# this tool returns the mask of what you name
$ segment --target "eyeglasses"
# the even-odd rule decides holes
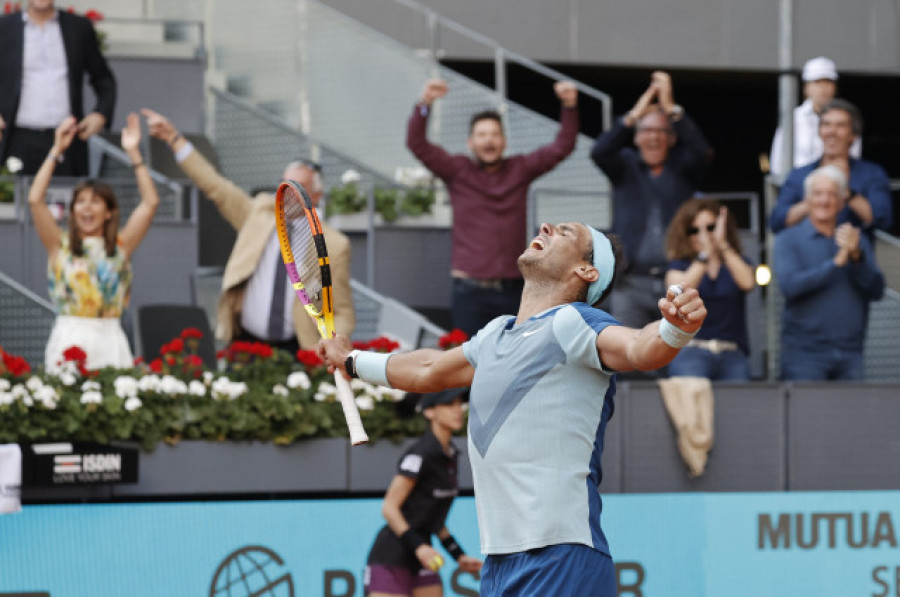
[[[701,229],[695,226],[690,226],[687,230],[689,235],[692,236],[698,234]],[[716,226],[715,224],[708,224],[703,227],[708,232],[713,232]]]
[[[317,173],[321,174],[322,169],[320,164],[310,159],[299,157],[293,160],[293,163],[300,164],[313,170]]]

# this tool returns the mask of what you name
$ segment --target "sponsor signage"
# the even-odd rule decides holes
[[[125,586],[129,597],[155,597],[162,595],[321,597],[362,597],[366,555],[383,521],[380,499],[359,499],[26,506],[21,514],[0,516],[0,594],[44,591],[49,595],[90,595],[94,597],[120,597]],[[604,498],[603,522],[616,564],[619,597],[797,597],[900,596],[900,491],[862,492],[614,495]],[[446,525],[470,554],[479,552],[474,499],[464,496],[455,501]],[[441,570],[446,597],[478,597],[479,581],[448,562]]]
[[[66,485],[134,483],[138,481],[138,452],[136,448],[89,443],[72,442],[51,443],[23,445],[23,486],[57,486]]]

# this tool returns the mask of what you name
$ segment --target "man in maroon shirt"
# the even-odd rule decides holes
[[[467,145],[473,156],[453,155],[426,139],[427,121],[433,102],[447,94],[447,83],[439,79],[431,79],[425,82],[421,97],[408,122],[407,147],[428,169],[445,183],[453,209],[451,271],[453,279],[452,313],[453,325],[471,336],[498,315],[515,313],[518,309],[523,283],[516,259],[526,245],[526,217],[528,188],[532,181],[551,170],[573,151],[579,129],[576,86],[568,81],[557,82],[553,87],[562,104],[560,130],[552,143],[527,154],[503,157],[506,143],[500,115],[494,111],[479,112],[472,117]]]

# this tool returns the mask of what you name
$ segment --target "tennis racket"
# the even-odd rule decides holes
[[[332,275],[321,223],[308,195],[301,185],[294,181],[283,181],[277,191],[275,208],[277,233],[283,260],[290,280],[297,296],[304,306],[307,313],[313,319],[322,338],[331,338],[334,334]],[[338,399],[342,406],[353,446],[368,442],[352,390],[340,371],[335,370],[335,382]]]

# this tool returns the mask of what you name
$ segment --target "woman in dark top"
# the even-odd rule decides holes
[[[458,492],[457,472],[458,450],[451,440],[452,434],[464,425],[463,401],[469,392],[466,387],[420,396],[417,408],[430,422],[423,436],[399,459],[398,470],[385,495],[382,512],[388,524],[379,531],[369,555],[365,575],[365,588],[367,597],[441,597],[443,593],[441,579],[437,572],[444,560],[431,544],[431,534],[437,535],[447,553],[456,560],[458,566],[463,572],[477,573],[483,564],[480,560],[466,555],[445,526],[445,521],[453,500]]]
[[[745,294],[755,287],[754,270],[741,254],[741,248],[734,217],[716,201],[707,199],[691,199],[683,204],[676,213],[668,229],[666,241],[667,257],[670,261],[666,275],[666,285],[676,284],[697,289],[706,304],[708,314],[703,326],[695,337],[669,365],[669,376],[699,376],[713,380],[746,381],[750,376],[748,356],[749,352],[745,308]]]

